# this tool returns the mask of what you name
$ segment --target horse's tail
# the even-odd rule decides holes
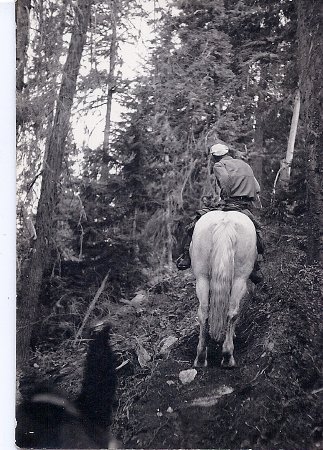
[[[234,271],[234,261],[235,247],[237,236],[234,226],[228,222],[220,222],[214,226],[212,237],[212,243],[210,255],[210,266],[209,268],[211,277],[210,284],[209,324],[209,332],[211,337],[215,340],[219,340],[222,338],[225,328],[229,305]]]

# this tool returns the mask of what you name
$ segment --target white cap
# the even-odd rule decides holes
[[[224,144],[216,144],[212,146],[211,145],[210,151],[211,155],[218,156],[224,156],[229,151],[228,147]]]

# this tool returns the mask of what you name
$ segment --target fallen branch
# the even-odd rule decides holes
[[[104,290],[106,283],[107,280],[110,274],[110,270],[109,270],[102,282],[94,297],[89,306],[86,313],[81,326],[78,331],[75,337],[74,342],[76,342],[76,341],[82,333],[85,326],[90,316],[90,315],[94,308],[100,296]]]

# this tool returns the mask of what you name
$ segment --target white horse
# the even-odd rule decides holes
[[[257,255],[255,227],[251,220],[241,212],[233,211],[228,212],[220,211],[211,211],[201,217],[196,224],[193,235],[190,250],[192,269],[196,279],[196,291],[199,301],[198,318],[200,326],[200,332],[196,358],[193,366],[207,366],[207,348],[206,343],[207,333],[216,341],[224,340],[222,351],[223,358],[221,365],[228,367],[235,367],[235,361],[233,355],[234,347],[233,340],[235,326],[241,300],[247,292],[247,281],[253,268]]]

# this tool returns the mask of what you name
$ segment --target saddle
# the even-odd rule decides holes
[[[237,211],[242,213],[248,216],[252,221],[257,229],[262,228],[259,222],[251,211],[250,208],[250,202],[246,201],[235,202],[234,200],[229,202],[221,202],[211,207],[204,207],[196,212],[197,219],[201,217],[208,212],[217,210],[224,211]]]
[[[224,211],[236,211],[240,212],[244,214],[252,221],[254,225],[256,230],[257,242],[257,250],[259,254],[263,254],[265,250],[264,242],[261,233],[261,226],[259,222],[251,211],[250,208],[250,201],[244,200],[239,201],[221,202],[211,207],[205,207],[201,209],[196,211],[196,218],[192,230],[194,229],[195,224],[198,219],[208,212],[213,211],[219,210]]]

